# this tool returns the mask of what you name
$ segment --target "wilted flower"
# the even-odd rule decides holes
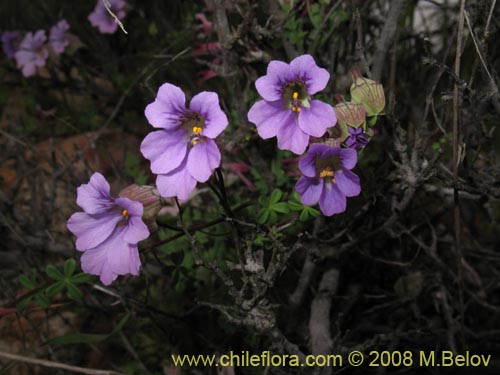
[[[1,41],[2,39],[2,48],[5,55],[9,58],[14,58],[15,54],[19,49],[19,46],[22,40],[22,37],[20,33],[16,31],[6,31],[2,33]]]
[[[34,75],[36,72],[36,67],[44,66],[48,55],[48,51],[45,44],[46,38],[45,30],[38,30],[35,34],[28,32],[21,43],[19,49],[15,54],[15,57],[18,68],[21,68],[24,76],[27,77]]]
[[[366,114],[369,116],[381,115],[385,107],[385,96],[382,84],[376,82],[370,79],[361,76],[359,69],[353,69],[352,72],[353,83],[350,88],[351,98],[354,102],[363,104],[366,110]]]
[[[303,55],[292,60],[290,64],[275,60],[270,62],[267,69],[267,74],[256,81],[256,89],[264,100],[256,102],[248,113],[248,120],[256,125],[259,135],[265,139],[276,136],[278,141],[278,148],[291,151],[297,154],[303,154],[309,142],[309,136],[320,137],[324,134],[327,128],[336,125],[336,117],[332,107],[321,101],[311,99],[311,96],[325,88],[330,76],[326,70],[317,66],[312,56],[308,55]]]
[[[111,197],[109,184],[100,173],[94,173],[88,184],[84,184],[79,187],[77,193],[77,204],[85,211],[72,214],[67,223],[68,229],[77,236],[76,249],[83,252],[81,259],[83,271],[89,274],[98,275],[103,284],[108,285],[114,281],[118,276],[127,274],[138,275],[141,262],[139,256],[137,244],[149,236],[149,231],[142,219],[143,207],[141,203],[124,197],[116,198]]]
[[[349,136],[345,141],[346,146],[350,147],[351,148],[360,149],[364,148],[367,143],[368,143],[368,139],[366,135],[363,131],[363,128],[354,129],[349,127]]]
[[[324,215],[329,216],[345,211],[346,207],[346,197],[358,196],[361,191],[359,177],[350,170],[357,164],[357,154],[355,150],[350,148],[331,147],[320,144],[312,144],[306,154],[299,162],[299,169],[303,175],[296,184],[295,189],[301,196],[301,202],[305,205],[313,205],[319,202],[320,208]]]
[[[218,95],[213,92],[202,92],[192,97],[189,108],[185,106],[186,98],[181,88],[165,82],[160,88],[155,101],[146,107],[145,114],[150,124],[154,127],[162,129],[148,134],[141,144],[141,151],[145,158],[151,161],[151,169],[153,173],[158,174],[156,184],[160,193],[164,197],[177,197],[183,200],[188,199],[197,182],[204,182],[208,180],[214,169],[220,165],[221,157],[219,150],[214,140],[228,125],[227,117],[221,109],[219,103]]]
[[[93,26],[98,28],[101,33],[108,33],[112,34],[117,30],[118,26],[115,20],[108,11],[103,4],[102,0],[98,0],[96,5],[92,13],[88,17],[88,19]],[[125,6],[126,4],[124,0],[108,0],[110,5],[110,9],[113,14],[121,21],[125,16]]]
[[[55,54],[59,55],[63,53],[66,47],[69,43],[66,32],[68,31],[69,25],[65,19],[60,21],[55,25],[50,28],[49,42],[49,46],[51,47]]]

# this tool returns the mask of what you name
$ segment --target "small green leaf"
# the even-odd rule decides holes
[[[300,215],[299,220],[304,222],[305,220],[306,222],[309,217],[309,211],[306,209],[304,209]]]
[[[282,196],[282,191],[278,189],[274,189],[271,195],[269,202],[270,202],[270,206],[274,205],[274,204],[279,202]]]
[[[321,214],[322,213],[318,210],[312,207],[307,207],[307,210],[311,216],[315,217],[319,217]]]
[[[50,301],[44,293],[40,293],[35,296],[35,300],[38,305],[44,309],[49,307],[50,305]]]
[[[275,211],[269,210],[269,215],[268,222],[269,224],[273,224],[277,222],[278,218],[278,217]]]
[[[52,265],[48,265],[46,268],[46,273],[51,279],[56,280],[62,280],[64,279],[64,275]]]
[[[21,275],[20,277],[19,275],[19,281],[22,285],[23,286],[28,289],[34,289],[35,287],[35,283],[26,276],[25,275]]]
[[[70,280],[71,282],[72,283],[77,284],[81,284],[86,283],[91,281],[93,277],[90,275],[83,273],[78,273],[80,274],[73,275]]]
[[[284,213],[285,214],[289,212],[289,206],[284,202],[280,202],[282,203],[277,203],[272,206],[272,210],[280,213]]]
[[[268,208],[265,208],[261,209],[257,217],[257,222],[260,224],[265,224],[268,219],[270,214],[270,210]]]
[[[290,209],[290,210],[295,211],[302,211],[304,208],[305,207],[301,204],[294,201],[288,201],[288,205]]]
[[[379,116],[375,115],[373,116],[368,118],[368,125],[370,126],[374,126],[376,124],[378,117]]]
[[[64,282],[65,281],[60,281],[51,285],[45,289],[47,296],[52,298],[63,290],[65,285]]]
[[[64,275],[68,278],[69,278],[73,275],[76,265],[76,263],[74,259],[69,259],[65,262],[64,269]]]
[[[66,283],[67,291],[68,296],[72,299],[79,301],[83,298],[83,294],[78,287],[71,283]]]
[[[22,300],[18,302],[18,305],[17,305],[19,309],[24,309],[28,303],[32,300],[32,296],[29,296],[22,299]]]

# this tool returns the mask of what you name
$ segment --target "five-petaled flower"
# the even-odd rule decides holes
[[[267,74],[256,81],[256,87],[258,92],[264,100],[260,100],[253,105],[248,114],[248,120],[256,125],[259,134],[262,138],[267,139],[276,136],[278,141],[278,148],[291,151],[297,154],[303,154],[309,142],[309,136],[320,137],[325,133],[327,128],[336,125],[335,112],[331,106],[319,100],[311,99],[311,96],[325,88],[330,76],[327,70],[317,66],[312,56],[308,55],[303,55],[292,60],[290,64],[275,60],[270,62],[267,68]]]
[[[66,47],[69,43],[67,36],[67,31],[69,28],[69,24],[64,18],[55,25],[51,27],[49,37],[49,45],[56,55],[59,55],[63,53]]]
[[[156,183],[159,193],[164,197],[177,197],[183,200],[188,199],[197,182],[206,182],[216,168],[220,166],[221,158],[219,150],[214,140],[228,125],[227,117],[220,108],[218,95],[213,92],[201,92],[193,97],[188,108],[185,104],[186,100],[183,92],[180,88],[166,82],[160,87],[155,101],[146,107],[145,115],[152,126],[161,129],[147,135],[141,145],[141,151],[145,158],[151,161],[151,171],[157,175]]]
[[[142,219],[143,211],[143,206],[140,202],[134,201],[124,197],[116,198],[111,197],[109,184],[100,173],[94,173],[88,184],[81,185],[77,191],[77,204],[85,211],[74,213],[68,220],[67,227],[77,237],[76,248],[84,253],[81,258],[82,270],[88,274],[99,275],[103,284],[110,285],[118,276],[127,274],[138,275],[141,264],[137,245],[139,241],[146,239],[149,235],[148,229]]]
[[[48,55],[48,51],[45,42],[47,38],[44,30],[40,30],[33,34],[32,32],[28,32],[25,36],[19,47],[19,50],[15,53],[15,57],[18,68],[21,68],[24,76],[27,77],[34,75],[36,72],[36,67],[44,66]]]
[[[97,0],[97,3],[92,13],[88,17],[88,19],[93,26],[98,28],[101,33],[107,33],[111,34],[116,32],[118,25],[115,20],[105,7],[102,0]],[[125,16],[125,6],[126,4],[124,0],[108,0],[110,5],[110,9],[113,14],[121,21]]]
[[[1,39],[3,51],[8,58],[14,58],[15,54],[18,50],[20,44],[22,40],[22,37],[20,33],[16,31],[6,31],[2,33]]]
[[[321,144],[312,144],[305,156],[299,162],[299,168],[303,175],[296,184],[295,189],[301,196],[301,202],[305,205],[314,205],[319,201],[320,208],[324,215],[329,216],[346,211],[346,197],[358,196],[361,191],[359,177],[350,170],[357,164],[357,154],[355,150],[350,148],[331,147]]]

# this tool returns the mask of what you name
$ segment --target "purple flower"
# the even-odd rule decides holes
[[[248,113],[248,120],[256,125],[259,134],[262,138],[267,139],[276,136],[278,141],[278,148],[291,151],[297,154],[303,154],[309,142],[309,136],[320,137],[325,133],[327,128],[336,125],[336,118],[333,108],[329,105],[321,101],[311,99],[311,96],[325,88],[330,76],[326,70],[317,66],[312,56],[308,55],[303,55],[292,60],[290,64],[275,60],[270,62],[267,68],[267,74],[256,81],[256,89],[264,100],[256,102]]]
[[[346,197],[358,196],[361,191],[359,177],[350,170],[357,164],[357,154],[355,150],[350,148],[331,147],[321,144],[312,144],[305,156],[299,162],[299,168],[303,175],[296,184],[295,189],[301,196],[301,202],[305,205],[314,205],[319,201],[320,208],[324,215],[329,216],[346,211]]]
[[[48,51],[45,44],[46,38],[45,30],[38,30],[35,34],[28,32],[21,43],[19,50],[15,53],[15,57],[18,68],[22,68],[22,72],[25,77],[33,76],[36,72],[36,67],[44,66],[48,55]]]
[[[93,26],[98,28],[101,33],[108,33],[112,34],[117,30],[118,26],[115,20],[108,11],[103,4],[102,0],[98,0],[93,12],[88,16],[88,19]],[[120,21],[125,17],[125,6],[126,4],[124,0],[108,0],[110,5],[110,9],[116,16]]]
[[[60,21],[50,29],[49,44],[52,49],[57,56],[63,53],[66,47],[69,43],[66,33],[69,28],[69,25],[65,19]]]
[[[3,51],[5,55],[9,58],[14,58],[16,52],[18,51],[22,38],[20,33],[16,31],[7,31],[3,33],[1,38]]]
[[[368,139],[366,135],[363,131],[363,130],[362,126],[356,129],[349,127],[348,126],[349,136],[345,141],[346,146],[350,148],[361,149],[365,147],[368,142]]]
[[[219,103],[218,95],[213,92],[201,92],[193,97],[188,109],[185,104],[186,100],[183,92],[180,88],[166,82],[160,87],[155,101],[147,106],[145,110],[145,115],[152,126],[161,129],[147,135],[141,145],[141,151],[145,158],[151,161],[151,171],[157,175],[156,183],[159,193],[164,197],[177,197],[183,200],[188,199],[197,182],[204,182],[208,180],[214,169],[220,165],[221,157],[219,150],[214,140],[228,125],[227,117],[221,109]]]
[[[138,275],[141,262],[139,256],[137,243],[149,237],[149,230],[142,220],[143,208],[141,203],[124,197],[118,198],[111,197],[109,184],[100,173],[94,173],[88,184],[84,184],[79,187],[77,193],[77,204],[85,211],[72,214],[67,223],[68,229],[77,236],[76,249],[83,252],[81,259],[82,270],[88,274],[99,275],[103,284],[110,285],[118,276],[127,274]]]

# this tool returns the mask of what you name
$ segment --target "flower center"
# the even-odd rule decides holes
[[[336,183],[335,176],[335,172],[334,172],[332,167],[331,166],[327,166],[319,173],[320,178],[330,178],[333,183]]]
[[[293,112],[298,115],[304,107],[308,109],[309,104],[307,92],[305,84],[301,80],[297,80],[299,81],[290,82],[283,86],[282,91],[282,96],[285,105],[285,109],[289,109]]]
[[[122,218],[118,223],[116,226],[119,227],[126,225],[129,219],[129,215],[128,210],[124,209],[123,209],[121,213]]]

